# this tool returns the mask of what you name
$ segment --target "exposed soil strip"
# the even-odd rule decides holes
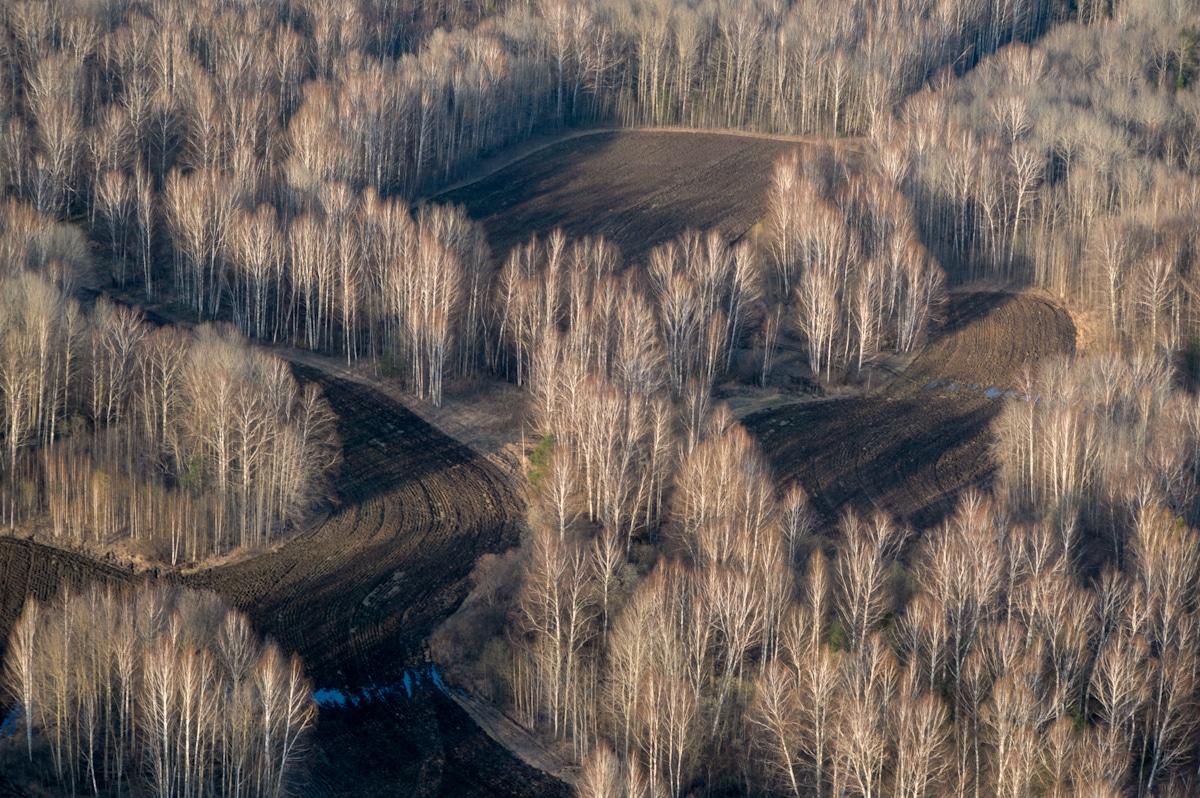
[[[1016,388],[1023,368],[1048,355],[1073,353],[1075,334],[1068,312],[1035,295],[997,292],[952,293],[944,326],[899,378],[875,395],[788,405],[748,416],[743,423],[758,436],[781,478],[800,482],[828,523],[849,507],[880,510],[924,528],[937,524],[953,507],[959,494],[967,487],[988,484],[993,475],[990,424],[1008,399],[1003,394]]]
[[[689,229],[720,229],[730,241],[742,238],[766,215],[766,193],[775,159],[804,143],[781,138],[695,132],[617,131],[578,136],[555,142],[468,185],[437,195],[431,201],[460,203],[484,225],[494,253],[503,258],[512,247],[561,225],[568,237],[603,235],[618,246],[628,261],[641,259],[654,247]]]

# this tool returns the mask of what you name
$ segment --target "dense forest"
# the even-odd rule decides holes
[[[4,5],[0,38],[0,516],[11,529],[36,524],[60,543],[132,551],[173,566],[273,543],[304,524],[326,497],[340,454],[333,413],[315,385],[300,385],[279,352],[307,349],[398,383],[418,402],[443,403],[446,384],[504,378],[520,386],[527,406],[529,504],[521,550],[480,563],[476,593],[429,644],[455,677],[575,755],[581,796],[1190,795],[1200,788],[1200,537],[1200,304],[1200,99],[1200,8],[1194,2],[975,0],[712,2],[614,0],[460,3],[25,0]],[[46,753],[54,780],[70,792],[284,794],[313,711],[299,663],[252,641],[245,620],[206,597],[150,591],[121,598],[96,592],[28,608],[8,644],[5,685],[22,710],[28,753]],[[1076,354],[1029,365],[986,435],[995,478],[962,494],[944,521],[925,529],[862,505],[829,523],[800,485],[777,482],[769,459],[721,399],[723,384],[772,386],[781,346],[802,350],[810,392],[853,390],[885,358],[901,363],[939,331],[950,292],[985,286],[1043,294],[1069,309],[1078,331]],[[688,230],[627,261],[610,241],[546,230],[508,252],[493,252],[478,219],[429,199],[500,151],[574,128],[729,128],[796,141],[772,169],[762,224],[736,242],[713,230]],[[135,303],[164,308],[151,324]]]
[[[231,610],[215,596],[179,589],[147,587],[121,595],[94,589],[80,596],[63,591],[49,607],[30,599],[11,637],[4,672],[25,717],[25,748],[31,762],[36,748],[48,747],[55,779],[71,794],[124,794],[144,781],[154,795],[197,796],[205,794],[287,796],[316,715],[311,687],[297,658],[286,658],[273,643],[257,640],[243,615]]]
[[[259,547],[278,538],[286,525],[303,520],[322,493],[322,483],[339,456],[330,410],[314,384],[301,389],[283,361],[250,347],[229,329],[202,327],[192,333],[147,325],[134,310],[101,299],[87,312],[48,279],[29,271],[0,279],[5,305],[0,361],[6,443],[4,512],[9,525],[48,516],[53,535],[75,543],[111,544],[126,538],[135,551],[175,564],[222,554],[235,547]]]

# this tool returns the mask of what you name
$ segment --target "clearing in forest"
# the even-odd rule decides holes
[[[907,520],[919,529],[934,525],[955,507],[959,493],[972,485],[986,485],[993,472],[990,425],[1007,401],[1023,401],[1016,395],[1023,368],[1047,356],[1074,351],[1075,331],[1067,311],[1048,301],[1028,293],[986,292],[953,292],[949,298],[946,322],[900,377],[874,395],[788,405],[748,416],[742,421],[758,438],[782,480],[799,482],[828,523],[849,507],[861,512],[876,510]]]
[[[610,131],[568,138],[543,148],[472,183],[435,196],[431,202],[464,204],[469,214],[483,223],[493,252],[502,259],[512,247],[561,225],[568,238],[602,235],[617,245],[627,261],[640,260],[653,248],[689,229],[719,229],[730,242],[740,239],[765,216],[767,190],[773,164],[783,154],[803,144],[796,141],[762,136],[683,131]]]

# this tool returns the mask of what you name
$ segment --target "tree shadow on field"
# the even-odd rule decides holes
[[[601,235],[619,247],[627,263],[642,261],[650,250],[690,228],[701,229],[717,228],[729,239],[739,239],[766,214],[766,195],[773,162],[797,143],[727,134],[649,131],[624,131],[589,134],[559,142],[529,155],[469,185],[435,196],[432,201],[459,203],[484,226],[496,257],[503,259],[513,247],[560,226],[568,238]]]
[[[940,412],[928,403],[909,401],[901,416],[912,423],[912,432],[905,431],[874,459],[875,467],[862,469],[861,482],[864,489],[870,489],[884,509],[904,519],[916,529],[927,529],[938,525],[955,510],[961,492],[972,487],[985,487],[996,472],[989,455],[990,432],[991,424],[1002,408],[1002,399],[981,399],[961,405],[944,402],[937,403],[954,409],[950,412]]]
[[[435,202],[459,204],[465,207],[469,215],[483,223],[489,242],[497,258],[504,258],[511,248],[527,241],[533,233],[543,234],[560,225],[569,236],[589,235],[603,214],[578,219],[578,202],[569,201],[581,177],[579,163],[601,158],[611,147],[616,133],[601,133],[559,142],[519,160],[476,182],[434,197]],[[612,192],[592,185],[589,195],[597,210],[612,208],[617,199]]]
[[[953,293],[948,295],[948,303],[939,334],[944,336],[961,331],[1001,309],[1015,300],[1015,295],[1003,292],[973,292],[966,294]]]
[[[315,369],[292,364],[297,378],[320,385],[337,418],[337,431],[343,447],[343,460],[336,480],[341,500],[350,504],[366,502],[380,495],[393,492],[442,470],[458,467],[472,462],[477,458],[469,448],[439,431],[402,405],[378,390],[362,384],[331,377]]]
[[[922,529],[935,526],[954,510],[959,494],[968,487],[987,484],[994,470],[988,456],[988,429],[1002,406],[1000,399],[977,399],[962,403],[925,396],[901,400],[872,399],[831,401],[815,405],[794,405],[749,417],[743,422],[760,440],[777,473],[784,479],[800,482],[827,524],[834,525],[848,507],[864,513],[877,509]]]

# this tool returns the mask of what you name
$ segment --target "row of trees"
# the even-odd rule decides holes
[[[78,596],[65,590],[47,606],[29,598],[9,639],[4,663],[5,687],[17,702],[26,758],[71,793],[124,795],[134,791],[159,796],[244,795],[277,797],[292,794],[308,736],[317,720],[312,688],[297,657],[286,658],[274,643],[257,639],[243,614],[233,611],[211,594],[161,587],[146,587],[120,594],[94,587]]]
[[[624,662],[621,646],[636,645],[641,655],[653,642],[648,615],[638,615],[634,625],[625,629],[625,614],[634,612],[645,581],[633,596],[628,567],[628,543],[617,529],[587,520],[585,491],[565,492],[554,478],[565,454],[559,448],[531,517],[533,529],[524,583],[516,600],[511,639],[516,659],[509,686],[516,711],[533,728],[545,723],[553,734],[570,737],[581,755],[595,738],[607,695],[624,707],[614,719],[621,734],[614,738],[627,747],[633,744],[635,718],[625,716],[640,699],[661,704],[665,696],[638,698],[645,661]],[[672,549],[681,552],[703,580],[695,591],[711,591],[735,602],[767,600],[773,614],[778,596],[790,592],[791,580],[787,562],[814,525],[803,491],[793,491],[785,501],[788,532],[756,537],[761,524],[779,521],[768,468],[745,430],[734,424],[717,436],[708,426],[730,424],[727,413],[716,412],[688,457],[672,470],[676,471],[670,530]],[[713,734],[730,732],[725,714],[736,701],[744,674],[738,655],[723,651],[712,662],[712,700],[716,700]],[[679,614],[699,618],[704,598],[690,590],[670,598]],[[729,615],[723,621],[735,647],[749,646],[756,632]],[[666,727],[642,730],[646,744],[662,754],[663,776],[668,765]],[[656,565],[676,580],[682,563]],[[718,642],[707,633],[688,644],[704,647]],[[672,782],[675,794],[688,786],[677,773]],[[776,633],[779,620],[774,614],[764,622]],[[606,685],[605,669],[631,667],[614,674]]]
[[[48,211],[94,201],[106,171],[123,171],[139,160],[160,182],[172,166],[219,169],[252,186],[260,179],[293,185],[336,180],[409,196],[490,150],[567,121],[752,128],[800,133],[861,131],[942,66],[961,70],[1009,40],[1027,38],[1043,28],[1051,15],[1049,2],[990,4],[960,0],[892,5],[832,2],[781,7],[740,3],[549,1],[514,5],[473,26],[486,11],[421,3],[407,8],[379,3],[279,2],[201,7],[167,1],[100,8],[69,2],[50,11],[36,3],[16,3],[4,15],[6,105],[14,111],[5,136],[8,183]]]
[[[168,227],[175,255],[173,265],[175,294],[201,315],[219,315],[228,308],[234,324],[248,336],[293,341],[310,349],[341,351],[349,361],[364,355],[379,359],[388,370],[401,374],[413,393],[440,405],[443,374],[472,374],[484,364],[491,256],[479,225],[467,219],[458,207],[425,205],[413,216],[401,200],[380,198],[371,188],[357,196],[345,183],[326,183],[301,214],[280,218],[271,204],[244,207],[216,171],[200,171],[185,175],[175,171],[169,175],[166,191]]]
[[[618,276],[619,255],[601,239],[582,239],[569,244],[558,230],[542,242],[534,240],[514,250],[500,276],[498,289],[502,356],[530,391],[534,429],[554,448],[544,479],[561,534],[577,511],[571,504],[576,489],[584,491],[587,516],[611,526],[627,550],[637,532],[657,527],[674,447],[672,397],[685,394],[705,402],[713,379],[725,368],[730,340],[724,309],[745,285],[732,276],[734,258],[719,235],[708,236],[708,250],[693,231],[653,252],[651,275],[644,283],[632,269]]]
[[[909,206],[884,175],[855,168],[824,150],[804,149],[778,163],[770,196],[770,249],[777,271],[773,277],[763,272],[760,255],[748,241],[732,248],[715,232],[690,232],[650,253],[645,284],[623,289],[603,278],[619,272],[620,254],[603,241],[566,242],[561,233],[513,250],[494,279],[482,230],[458,209],[427,204],[412,217],[400,201],[380,199],[371,188],[358,197],[343,183],[324,183],[305,212],[284,222],[268,204],[245,210],[215,172],[170,173],[166,191],[176,293],[200,313],[215,313],[228,304],[235,322],[246,334],[296,340],[311,348],[341,350],[349,360],[364,355],[379,358],[386,370],[401,373],[415,394],[439,404],[443,374],[467,375],[482,367],[502,370],[523,384],[537,349],[552,329],[610,325],[616,311],[645,312],[649,304],[616,302],[619,290],[642,290],[657,309],[673,391],[678,393],[692,376],[711,384],[729,365],[746,332],[764,324],[764,380],[777,334],[794,319],[808,343],[814,373],[849,358],[853,345],[859,367],[887,341],[906,352],[916,343],[942,298],[943,274],[918,241]],[[603,372],[615,342],[595,349]],[[642,347],[650,358],[654,348],[649,339],[624,345]]]

